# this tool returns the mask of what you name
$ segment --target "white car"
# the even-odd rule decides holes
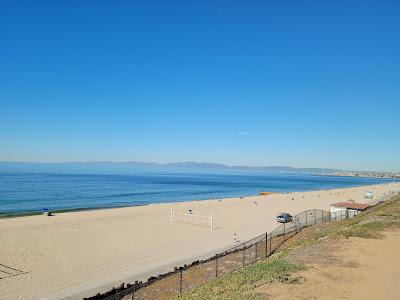
[[[292,215],[291,215],[288,213],[281,213],[281,214],[277,216],[277,222],[282,223],[287,223],[292,221],[293,219]]]

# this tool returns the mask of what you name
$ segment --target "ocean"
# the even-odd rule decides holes
[[[44,207],[56,211],[90,209],[141,205],[171,202],[218,198],[235,197],[259,194],[260,191],[286,192],[338,188],[384,183],[394,181],[387,179],[351,177],[322,176],[304,174],[270,173],[259,173],[231,174],[160,173],[146,173],[131,175],[57,174],[0,173],[0,216],[39,213]]]

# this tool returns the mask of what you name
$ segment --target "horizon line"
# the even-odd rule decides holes
[[[347,172],[360,172],[364,173],[368,172],[373,173],[390,173],[395,174],[400,172],[398,171],[383,171],[361,170],[353,170],[328,167],[296,167],[288,165],[241,165],[202,161],[180,161],[166,162],[144,161],[138,161],[134,160],[130,161],[111,161],[107,160],[101,161],[102,160],[96,161],[40,161],[37,162],[33,161],[14,161],[0,160],[0,163],[28,164],[81,164],[100,163],[125,164],[129,163],[150,164],[164,166],[176,164],[195,164],[199,165],[204,164],[215,165],[227,168],[251,168],[255,169],[259,168],[289,168],[297,170],[306,169],[312,169],[325,170]]]

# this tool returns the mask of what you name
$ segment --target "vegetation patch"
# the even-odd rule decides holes
[[[279,282],[291,284],[299,283],[299,277],[294,277],[293,274],[297,271],[306,269],[304,265],[290,263],[283,259],[276,257],[256,263],[256,264],[246,267],[233,273],[224,275],[205,285],[194,290],[188,292],[176,298],[188,300],[197,299],[258,299],[259,295],[251,293],[251,290],[261,285],[273,282]]]

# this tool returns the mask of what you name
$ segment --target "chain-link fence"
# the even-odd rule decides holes
[[[302,228],[327,222],[334,222],[353,217],[357,215],[358,211],[345,210],[332,213],[317,209],[312,209],[300,213],[294,216],[291,222],[283,223],[270,233],[266,233],[243,243],[216,255],[206,260],[193,262],[192,264],[177,268],[172,272],[149,278],[147,282],[136,282],[133,284],[123,285],[103,294],[97,294],[84,300],[126,300],[130,299],[134,300],[151,299],[168,299],[191,289],[201,286],[215,278],[242,268],[257,261],[268,257],[278,250],[283,243],[294,235],[298,233]]]

